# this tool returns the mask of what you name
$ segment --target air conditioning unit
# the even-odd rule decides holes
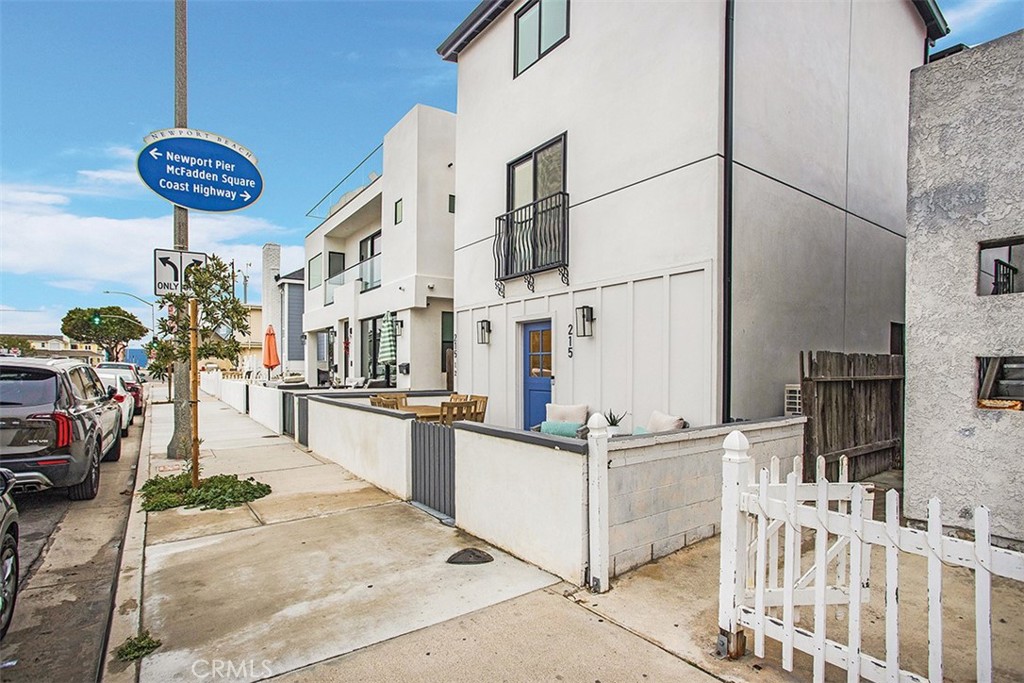
[[[802,397],[800,384],[786,384],[784,391],[784,416],[797,416],[802,415]]]

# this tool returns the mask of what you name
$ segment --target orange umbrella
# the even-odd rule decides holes
[[[279,355],[277,350],[276,335],[272,325],[268,325],[265,334],[263,345],[263,366],[268,369],[272,370],[280,365]]]

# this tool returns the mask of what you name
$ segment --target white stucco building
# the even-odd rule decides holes
[[[365,185],[347,193],[330,208],[329,215],[306,239],[305,298],[303,329],[306,334],[306,376],[311,385],[330,376],[337,381],[358,377],[390,378],[392,386],[421,389],[444,387],[442,360],[445,345],[451,345],[453,280],[452,252],[453,242],[455,115],[418,104],[383,137],[383,174],[369,176]],[[397,365],[388,368],[376,361],[382,318],[387,311],[398,316]]]
[[[798,351],[888,352],[903,323],[907,133],[910,70],[924,62],[928,41],[948,32],[934,2],[908,0],[803,2],[568,2],[564,0],[484,0],[437,50],[444,59],[458,63],[458,134],[456,148],[455,293],[458,391],[489,395],[488,422],[524,428],[543,419],[543,403],[587,404],[591,411],[629,411],[625,426],[644,425],[653,410],[684,416],[693,425],[783,414],[784,384],[798,380]]]

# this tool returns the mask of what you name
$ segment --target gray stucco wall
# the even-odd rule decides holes
[[[913,71],[911,87],[907,264],[907,349],[905,513],[916,520],[927,517],[927,500],[934,496],[941,499],[945,524],[972,529],[974,507],[983,503],[993,512],[993,534],[1022,542],[1024,536],[1024,412],[977,409],[976,358],[1024,355],[1024,294],[978,296],[979,242],[1024,236],[1024,122],[1020,108],[1024,98],[1024,32],[1018,32]]]

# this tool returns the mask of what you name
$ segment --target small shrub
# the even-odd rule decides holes
[[[121,661],[131,661],[141,659],[154,651],[162,645],[162,641],[152,638],[148,630],[147,630],[136,636],[128,638],[119,646],[115,652],[116,657]]]
[[[188,471],[175,475],[150,479],[142,487],[142,509],[149,512],[159,511],[181,506],[188,507],[199,507],[204,510],[211,509],[224,509],[237,506],[263,497],[271,493],[271,487],[250,477],[241,481],[237,475],[229,474],[216,475],[200,480],[200,486],[194,489],[191,485],[191,476]]]

